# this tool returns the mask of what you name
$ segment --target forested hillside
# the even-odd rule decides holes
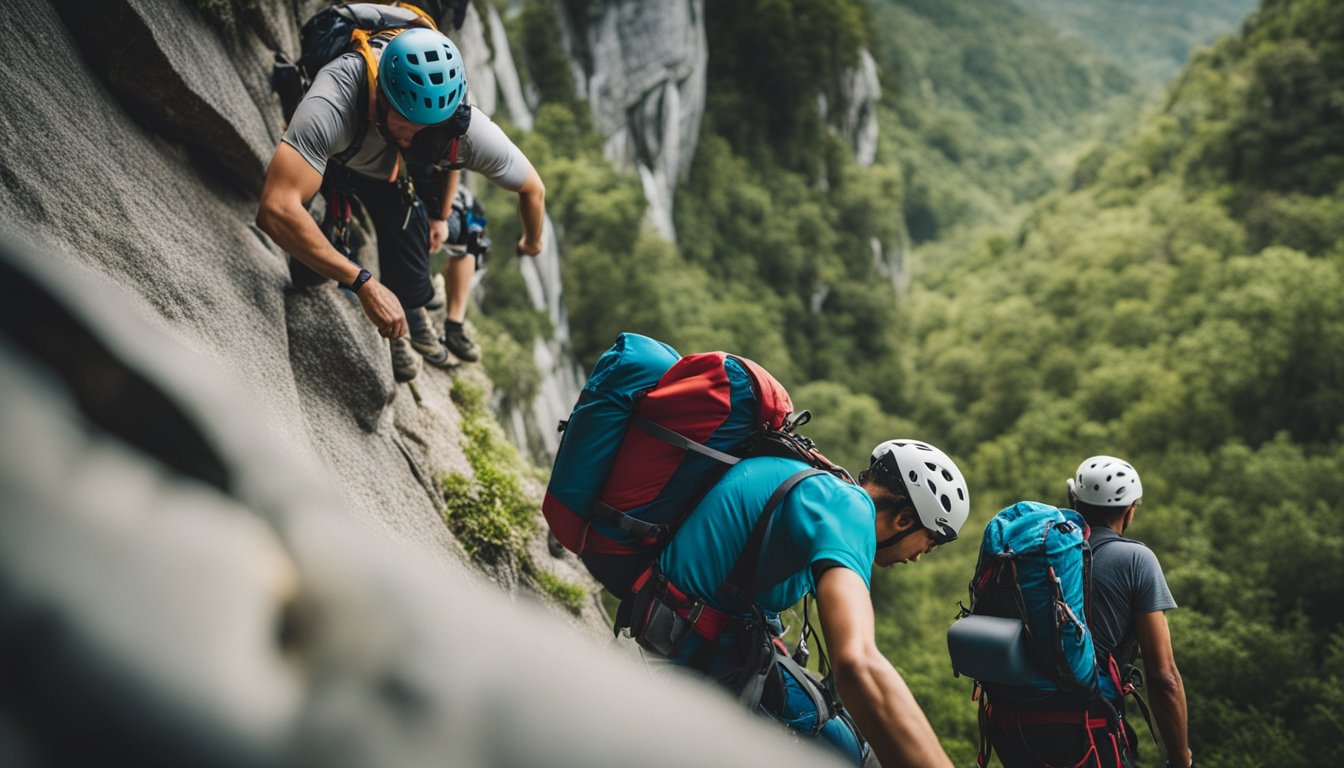
[[[970,0],[873,0],[874,44],[884,80],[882,159],[900,166],[908,183],[903,202],[904,215],[915,243],[944,239],[956,231],[1003,224],[1007,216],[1054,187],[1075,159],[1081,140],[1099,133],[1120,102],[1137,102],[1136,83],[1129,71],[1082,46],[1065,41],[1040,20],[1010,3],[987,3]]]
[[[1200,55],[1174,83],[1161,110],[1123,148],[1098,148],[1079,165],[1071,190],[1041,203],[1021,227],[951,261],[930,265],[905,306],[913,322],[911,418],[968,459],[978,525],[997,507],[1023,497],[1063,503],[1063,479],[1084,455],[1109,451],[1131,458],[1143,475],[1147,496],[1131,533],[1158,551],[1181,609],[1170,615],[1175,648],[1189,694],[1192,746],[1202,766],[1332,765],[1342,758],[1338,707],[1344,697],[1344,602],[1344,441],[1344,73],[1344,6],[1323,0],[1267,1],[1241,35]],[[887,647],[924,692],[941,735],[959,734],[962,760],[973,750],[968,682],[949,687],[941,635],[975,559],[972,540],[913,569],[886,575],[875,589],[884,616]]]
[[[1065,50],[1047,28],[1009,7],[987,11],[972,1],[871,5],[853,0],[765,0],[705,4],[709,48],[708,105],[694,164],[676,199],[677,244],[666,242],[642,225],[645,207],[638,179],[619,174],[602,158],[599,138],[557,59],[559,0],[528,0],[516,21],[528,71],[549,73],[535,84],[547,97],[523,146],[547,177],[548,204],[565,248],[565,278],[575,353],[589,365],[621,330],[640,330],[686,351],[726,348],[758,360],[791,386],[801,405],[823,404],[847,430],[831,450],[854,463],[879,436],[904,429],[910,376],[899,353],[912,328],[894,298],[907,279],[909,244],[967,224],[1000,221],[1008,210],[1049,189],[1064,167],[1051,168],[1056,153],[1081,144],[1069,131],[1128,85],[1123,73],[1078,50]],[[876,163],[861,168],[833,126],[844,109],[841,81],[865,47],[876,51],[884,95],[881,142]],[[541,320],[524,306],[517,273],[502,265],[487,280],[486,314],[524,336]],[[947,51],[953,43],[984,62],[982,70],[1007,70],[1010,62],[1031,61],[1033,68],[1004,82],[977,83]],[[938,82],[938,97],[922,98],[918,83]],[[1015,114],[1015,128],[1004,134],[1002,114],[982,109]],[[818,99],[830,104],[828,120],[818,113]]]
[[[1146,86],[1159,87],[1165,85],[1187,62],[1192,51],[1232,28],[1257,6],[1255,0],[1203,0],[1199,2],[1177,3],[1163,0],[1011,0],[1067,37],[1096,49],[1123,66]]]
[[[1197,54],[1150,113],[1138,113],[1147,75],[1082,35],[1065,42],[1039,18],[1006,4],[917,0],[749,0],[705,3],[710,46],[709,101],[695,163],[676,200],[676,244],[649,231],[639,182],[607,164],[585,111],[547,57],[561,0],[528,0],[516,21],[546,100],[523,146],[542,171],[565,252],[574,352],[588,365],[621,330],[649,333],[687,352],[726,348],[764,363],[816,417],[808,430],[834,459],[859,467],[872,443],[899,433],[933,439],[959,459],[970,483],[974,513],[962,542],[874,579],[881,646],[908,678],[957,765],[973,761],[976,725],[969,682],[951,678],[944,637],[971,574],[980,527],[1004,504],[1024,497],[1063,504],[1065,478],[1086,455],[1111,451],[1134,461],[1148,491],[1132,533],[1159,553],[1180,608],[1170,615],[1176,651],[1190,697],[1192,746],[1202,766],[1318,765],[1340,758],[1339,704],[1344,703],[1344,514],[1344,442],[1344,5],[1326,0],[1267,0],[1239,34]],[[874,52],[884,88],[877,162],[862,168],[816,104],[836,105],[839,80],[865,47]],[[529,331],[543,321],[518,303],[517,273],[495,266],[487,283],[487,322]],[[1187,51],[1212,19],[1235,15],[1235,3],[1221,4],[1176,37]],[[1120,140],[1101,132],[1118,108],[1129,109],[1133,133]],[[884,266],[873,244],[928,244]],[[1146,4],[1132,21],[1159,29],[1165,17]]]

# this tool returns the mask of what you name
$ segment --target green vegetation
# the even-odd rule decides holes
[[[692,171],[677,194],[677,244],[661,241],[642,225],[645,209],[639,183],[606,163],[584,108],[560,83],[522,143],[543,174],[562,246],[575,354],[589,366],[620,330],[644,332],[687,352],[724,348],[752,357],[774,372],[815,419],[806,429],[830,456],[857,469],[873,442],[902,433],[931,439],[956,455],[971,483],[973,513],[963,540],[913,566],[883,571],[873,581],[880,645],[907,678],[957,764],[971,764],[977,739],[969,682],[952,678],[943,639],[972,571],[980,528],[999,507],[1025,497],[1063,504],[1063,480],[1084,456],[1109,451],[1136,463],[1148,494],[1131,533],[1159,553],[1180,606],[1169,618],[1189,694],[1192,744],[1203,766],[1330,765],[1344,752],[1337,712],[1344,691],[1344,519],[1335,507],[1344,494],[1344,133],[1344,5],[1330,0],[1267,0],[1242,33],[1197,54],[1150,115],[1134,108],[1142,94],[1126,71],[1052,35],[1043,23],[1009,6],[958,0],[706,3],[711,44],[708,109]],[[875,50],[884,90],[878,162],[862,169],[815,105],[823,95],[835,116],[843,70],[863,44]],[[528,0],[524,7],[586,14],[588,5]],[[557,34],[554,13],[537,13],[534,34]],[[1132,113],[1125,123],[1110,123],[1105,111],[1124,106]],[[1144,735],[1144,764],[1161,763]],[[748,50],[721,41],[753,40]]]
[[[1145,84],[1154,87],[1164,86],[1187,62],[1192,51],[1203,46],[1216,37],[1234,31],[1241,20],[1257,6],[1255,0],[1201,0],[1197,3],[1180,3],[1167,0],[1012,0],[1065,36],[1106,54]]]
[[[816,150],[829,141],[824,117],[817,108],[818,97],[840,110],[844,105],[839,73],[854,67],[866,42],[869,23],[864,5],[848,0],[741,0],[729,3],[706,3],[705,24],[710,55],[706,133],[723,137],[755,163],[777,159],[781,165],[817,176],[826,155]]]
[[[578,615],[588,594],[587,590],[583,586],[568,582],[546,571],[535,570],[532,574],[540,590],[574,614]]]
[[[986,3],[973,0],[873,0],[875,24],[880,36],[874,42],[883,82],[881,162],[899,164],[908,183],[902,210],[915,243],[944,240],[958,231],[1003,225],[1022,205],[1051,190],[1069,167],[1079,142],[1101,133],[1115,108],[1134,102],[1134,82],[1127,72],[1079,46],[1066,44],[1039,20],[1008,3]]]
[[[462,417],[462,430],[467,442],[464,450],[473,470],[473,478],[454,472],[444,478],[445,519],[449,527],[471,556],[486,563],[495,564],[508,559],[521,560],[527,539],[535,529],[537,501],[524,491],[519,478],[530,471],[520,457],[516,448],[506,441],[485,399],[484,390],[458,377],[453,383],[451,395]]]
[[[472,558],[487,566],[513,566],[535,589],[575,615],[580,615],[588,593],[585,586],[569,582],[537,566],[527,552],[527,544],[536,532],[539,499],[524,488],[522,479],[536,474],[536,470],[524,461],[515,447],[505,439],[480,386],[457,377],[453,383],[450,394],[462,417],[462,430],[467,442],[464,451],[473,470],[472,478],[460,473],[450,473],[442,479],[445,504],[444,520]],[[516,343],[503,332],[499,338],[491,337],[492,342]]]
[[[1085,455],[1108,451],[1132,459],[1144,477],[1147,499],[1131,532],[1158,552],[1181,608],[1170,615],[1176,652],[1189,691],[1192,744],[1203,766],[1311,765],[1340,759],[1340,730],[1329,706],[1340,699],[1344,572],[1344,520],[1333,506],[1344,489],[1344,216],[1340,104],[1344,106],[1344,9],[1334,3],[1268,2],[1239,39],[1225,40],[1197,58],[1172,87],[1163,108],[1124,146],[1098,149],[1081,161],[1070,192],[1045,199],[1010,237],[993,238],[926,268],[908,302],[917,343],[903,353],[915,372],[909,417],[961,457],[973,487],[973,531],[1001,506],[1023,497],[1063,503],[1063,479]],[[952,601],[962,596],[975,558],[973,538],[912,568],[880,574],[873,593],[882,616],[902,617],[881,627],[883,646],[904,670],[958,764],[971,759],[975,729],[965,683],[951,682],[941,644]]]

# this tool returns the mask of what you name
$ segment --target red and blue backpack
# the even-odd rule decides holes
[[[561,423],[562,437],[543,504],[543,512],[557,541],[578,555],[595,577],[618,598],[629,598],[631,585],[655,558],[692,508],[729,466],[750,455],[782,455],[800,459],[848,479],[848,475],[815,450],[810,441],[792,432],[806,420],[805,412],[792,418],[793,405],[787,391],[770,373],[749,359],[721,352],[681,356],[667,344],[636,334],[624,332],[598,360],[569,418]]]

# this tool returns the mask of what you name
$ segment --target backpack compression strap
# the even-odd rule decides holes
[[[739,462],[739,458],[716,450],[696,441],[690,439],[641,415],[634,415],[634,423],[651,436],[666,443],[710,458],[721,463],[731,466]]]

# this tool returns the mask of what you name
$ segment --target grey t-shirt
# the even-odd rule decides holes
[[[1092,630],[1098,656],[1104,658],[1106,654],[1115,653],[1117,662],[1122,665],[1132,663],[1137,653],[1135,619],[1141,614],[1169,610],[1176,607],[1161,567],[1154,553],[1142,543],[1122,536],[1111,529],[1098,527],[1092,529],[1090,544],[1094,551],[1092,563]],[[1100,543],[1115,539],[1098,550]]]
[[[292,146],[320,173],[324,173],[329,158],[346,150],[356,138],[360,124],[368,117],[360,108],[360,89],[366,88],[363,77],[365,62],[358,54],[350,53],[339,57],[321,69],[298,107],[282,140]],[[505,189],[516,192],[532,172],[532,165],[519,149],[490,118],[473,105],[469,129],[458,141],[458,166],[479,173]],[[359,150],[345,165],[352,171],[371,178],[390,179],[396,167],[396,147],[388,144],[374,127],[370,127],[365,134]]]

